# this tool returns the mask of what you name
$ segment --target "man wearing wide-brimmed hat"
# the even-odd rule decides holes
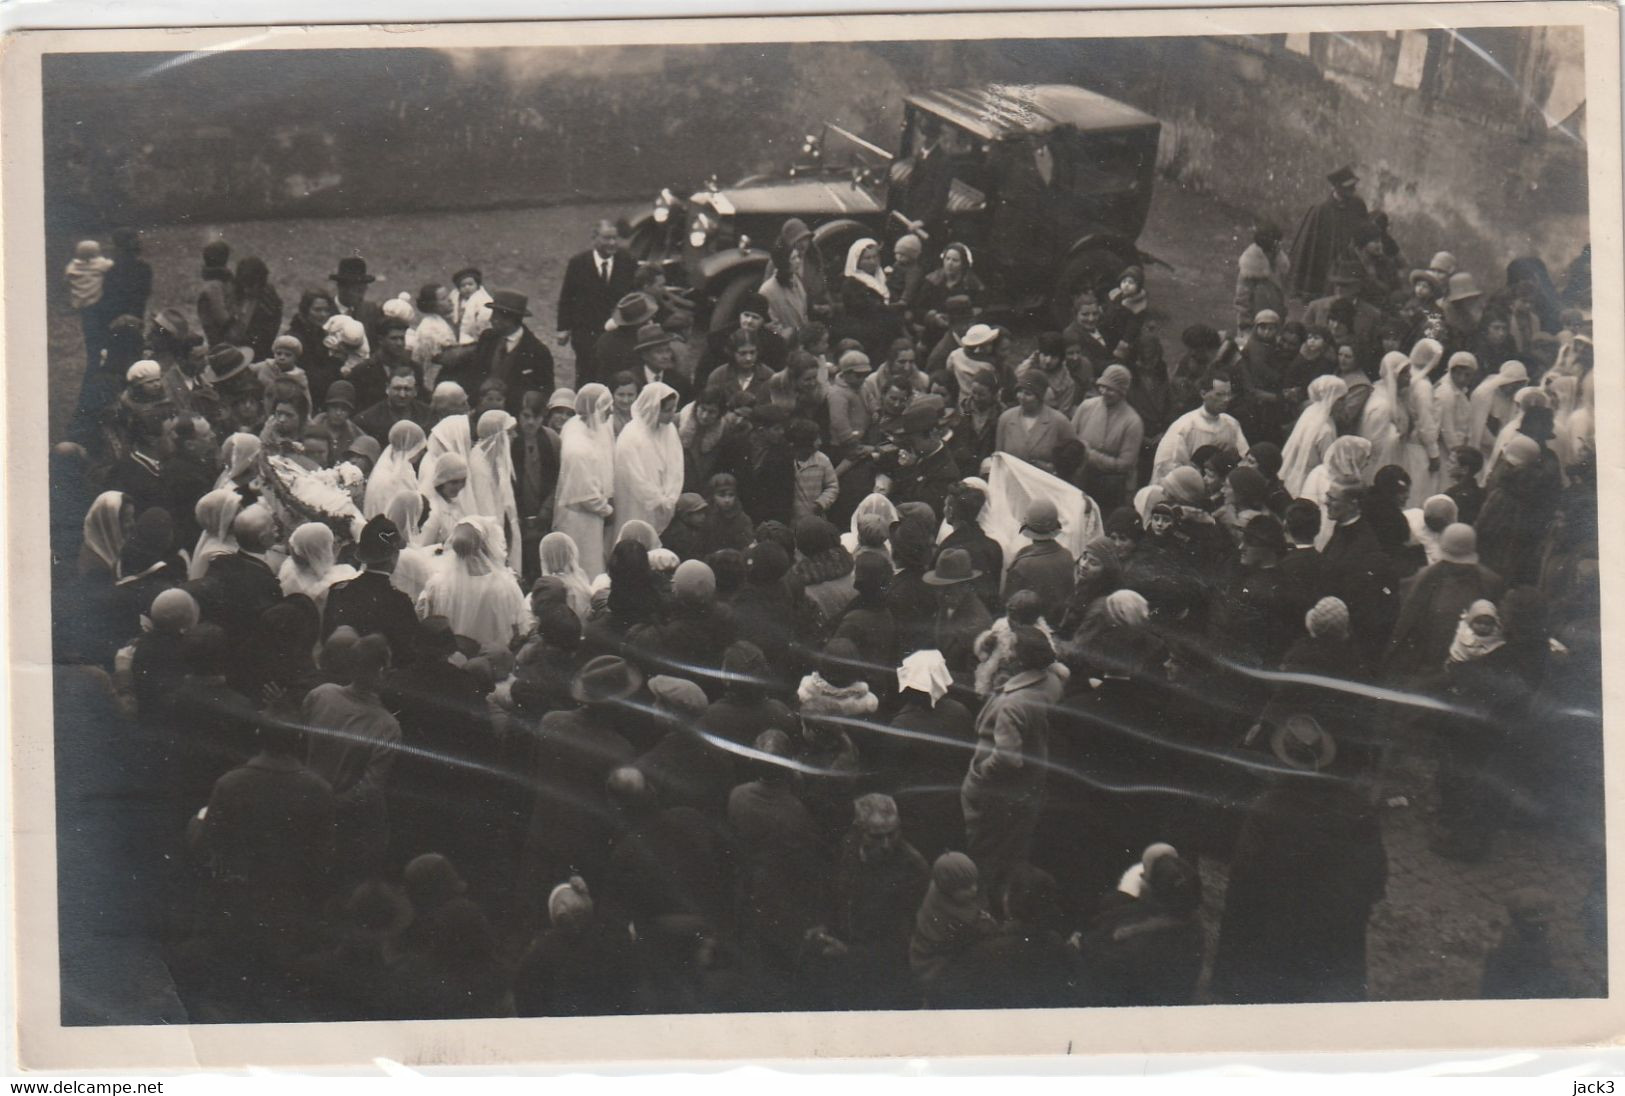
[[[992,618],[977,592],[976,580],[982,577],[982,571],[976,569],[969,551],[963,548],[947,548],[940,552],[934,568],[923,576],[923,581],[936,589],[938,607],[935,624],[936,649],[942,653],[951,672],[966,684],[972,679],[977,664],[975,640],[992,625]]]
[[[1056,540],[1063,527],[1056,504],[1048,499],[1040,498],[1029,503],[1020,531],[1022,535],[1031,539],[1031,543],[1017,552],[1007,572],[1004,593],[1006,599],[1019,590],[1030,589],[1039,595],[1042,604],[1046,606],[1065,606],[1073,593],[1075,560],[1069,551]]]
[[[1351,165],[1327,174],[1326,180],[1333,190],[1330,196],[1307,212],[1297,231],[1290,252],[1292,293],[1302,298],[1312,298],[1326,292],[1328,276],[1336,263],[1352,256],[1352,248],[1357,230],[1370,221],[1367,207],[1355,192],[1359,179]]]
[[[642,358],[638,347],[640,331],[644,326],[657,323],[659,304],[651,295],[635,291],[625,295],[617,302],[596,339],[592,356],[594,374],[591,378],[607,385],[616,373],[624,371],[637,375],[641,372]],[[578,389],[584,381],[578,373],[576,384]]]
[[[567,343],[573,348],[575,360],[575,386],[578,391],[585,384],[608,377],[609,373],[595,362],[595,347],[617,302],[632,291],[637,263],[620,248],[619,234],[613,221],[601,220],[594,227],[589,248],[572,256],[566,266],[557,309],[557,336],[560,347]]]
[[[943,441],[942,420],[946,405],[942,396],[929,395],[915,399],[903,413],[885,427],[887,435],[899,446],[899,452],[880,461],[888,496],[899,507],[910,502],[926,503],[938,517],[944,512],[947,495],[957,488],[962,476],[955,460]],[[877,480],[876,490],[882,490],[882,481]]]
[[[1330,326],[1331,307],[1337,300],[1348,300],[1354,305],[1355,318],[1351,326],[1356,343],[1363,348],[1375,347],[1377,338],[1377,330],[1383,320],[1381,311],[1359,297],[1366,280],[1365,271],[1359,262],[1351,259],[1339,262],[1329,274],[1329,293],[1312,301],[1305,308],[1303,322],[1307,327]]]
[[[675,366],[675,355],[671,346],[675,338],[659,324],[651,322],[641,325],[637,330],[636,350],[642,362],[638,373],[639,387],[656,382],[666,384],[678,393],[679,406],[687,405],[692,395],[689,381]]]
[[[491,291],[490,325],[469,354],[466,348],[446,351],[440,379],[455,381],[466,391],[475,392],[486,379],[502,380],[506,390],[506,408],[510,414],[518,415],[525,392],[533,390],[548,394],[554,390],[554,362],[551,352],[523,321],[531,314],[526,296],[513,290],[496,289]]]
[[[366,260],[358,256],[349,256],[340,259],[334,272],[327,279],[335,283],[334,299],[340,314],[352,316],[361,322],[366,330],[369,345],[376,345],[379,335],[379,325],[383,317],[381,304],[366,299],[367,287],[378,280],[376,275],[369,273]]]

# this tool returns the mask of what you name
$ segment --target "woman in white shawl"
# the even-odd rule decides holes
[[[429,503],[429,513],[419,533],[418,544],[423,545],[443,544],[458,523],[468,516],[464,497],[469,477],[467,460],[455,453],[445,453],[435,463],[434,476],[429,488],[424,494]]]
[[[1551,408],[1551,403],[1545,391],[1537,386],[1527,386],[1518,390],[1513,397],[1511,416],[1498,433],[1488,459],[1482,471],[1482,481],[1487,484],[1502,458],[1507,444],[1519,434],[1526,412],[1534,407]]]
[[[389,446],[383,453],[368,479],[362,507],[363,516],[369,519],[385,512],[391,500],[403,490],[419,490],[418,472],[413,463],[426,448],[426,436],[421,426],[409,419],[403,419],[393,424],[388,435]]]
[[[1365,482],[1369,485],[1376,471],[1389,465],[1404,465],[1405,438],[1411,429],[1410,412],[1400,388],[1404,373],[1410,369],[1410,361],[1404,353],[1390,352],[1381,360],[1379,377],[1365,406],[1358,433],[1371,443],[1371,457],[1367,466]]]
[[[885,520],[888,528],[894,526],[900,518],[895,506],[885,494],[873,493],[864,498],[855,509],[852,516],[849,531],[841,534],[840,541],[849,554],[855,554],[859,547],[859,523],[863,517],[876,516]]]
[[[591,580],[580,565],[578,547],[566,533],[552,532],[543,537],[539,545],[540,575],[559,577],[564,584],[567,604],[584,624],[591,612]]]
[[[320,610],[324,607],[329,587],[356,577],[360,573],[351,566],[337,563],[335,538],[331,527],[319,522],[307,522],[295,529],[288,539],[288,555],[280,570],[279,579],[283,595],[302,594],[312,599]]]
[[[1491,454],[1495,441],[1501,429],[1511,417],[1515,410],[1512,401],[1513,394],[1528,383],[1528,370],[1520,361],[1510,360],[1503,363],[1496,374],[1486,377],[1471,393],[1472,426],[1466,444],[1478,447],[1488,459]],[[1486,368],[1488,363],[1479,363]]]
[[[431,574],[438,560],[434,549],[420,544],[424,499],[414,486],[401,490],[390,500],[383,513],[396,526],[406,546],[401,549],[395,568],[391,573],[391,584],[415,602]]]
[[[78,566],[81,576],[103,571],[112,580],[122,577],[121,560],[125,542],[135,520],[135,507],[120,491],[107,491],[98,495],[87,512],[82,527],[82,543]]]
[[[1308,474],[1297,497],[1310,500],[1320,507],[1322,514],[1321,530],[1316,539],[1315,548],[1322,549],[1336,527],[1326,514],[1329,488],[1336,482],[1366,481],[1368,468],[1372,466],[1372,445],[1365,437],[1351,435],[1337,438],[1327,450],[1324,461]]]
[[[1402,459],[1398,462],[1411,477],[1413,497],[1428,498],[1438,489],[1442,459],[1440,449],[1440,425],[1434,395],[1434,385],[1429,379],[1431,372],[1443,358],[1443,346],[1432,338],[1423,338],[1416,343],[1410,354],[1409,384],[1401,393],[1401,399],[1406,409],[1408,425],[1402,436]]]
[[[843,271],[844,276],[861,284],[878,295],[883,303],[889,302],[889,290],[879,265],[880,248],[876,240],[867,237],[856,240],[849,248]]]
[[[583,386],[576,396],[576,416],[565,423],[561,431],[560,469],[554,516],[554,531],[568,535],[577,546],[581,568],[591,577],[604,573],[610,520],[614,514],[613,500],[616,440],[609,420],[612,406],[612,395],[603,384],[591,383]]]
[[[218,488],[203,495],[196,504],[194,514],[201,533],[192,552],[188,572],[189,581],[204,578],[210,562],[216,556],[229,554],[239,550],[231,526],[242,508],[242,497],[233,488]]]
[[[1347,384],[1340,377],[1329,375],[1315,378],[1308,386],[1308,403],[1294,426],[1282,452],[1281,481],[1292,498],[1302,497],[1302,488],[1307,475],[1322,462],[1327,450],[1337,438],[1336,426],[1332,419],[1333,406],[1347,393]]]
[[[660,534],[670,524],[683,485],[684,463],[680,438],[674,423],[678,396],[674,388],[654,381],[643,388],[633,404],[633,420],[616,441],[614,471],[614,512],[617,528],[632,520],[645,520]]]
[[[252,478],[262,446],[261,440],[257,435],[240,432],[229,435],[222,447],[222,469],[214,485],[216,489],[229,488],[238,490]]]
[[[514,468],[512,458],[512,433],[518,421],[505,410],[493,409],[484,412],[479,419],[477,430],[478,438],[469,457],[469,490],[472,497],[468,505],[469,512],[492,518],[502,529],[507,565],[517,573],[521,568],[520,528],[514,491]]]
[[[450,555],[429,579],[416,603],[419,619],[442,615],[448,620],[454,634],[472,639],[485,651],[507,650],[514,639],[530,628],[531,616],[525,597],[514,574],[505,566],[496,543],[498,530],[491,518],[475,517],[459,521],[447,542]]]
[[[1576,416],[1579,409],[1579,379],[1571,375],[1548,372],[1541,382],[1553,411],[1553,437],[1551,446],[1565,469],[1579,463],[1587,440],[1576,433],[1576,426],[1585,427],[1585,420]]]

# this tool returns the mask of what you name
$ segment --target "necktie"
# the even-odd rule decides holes
[[[610,283],[610,260],[599,258],[598,263],[601,279],[606,286]]]

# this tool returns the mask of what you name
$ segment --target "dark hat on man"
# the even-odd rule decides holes
[[[1351,165],[1346,165],[1326,175],[1327,182],[1335,188],[1346,184],[1359,182],[1359,178]]]
[[[641,292],[633,292],[625,295],[616,304],[609,325],[614,328],[630,328],[637,329],[654,320],[658,310],[656,303],[651,297]]]
[[[1335,740],[1311,715],[1299,713],[1288,716],[1273,732],[1270,739],[1270,749],[1276,758],[1292,768],[1313,772],[1321,771],[1328,767],[1336,757],[1337,749]]]
[[[250,352],[243,348],[229,345],[220,345],[211,350],[208,355],[208,364],[203,374],[204,381],[212,385],[218,385],[239,375],[248,369]]]
[[[769,313],[769,305],[765,296],[759,292],[752,291],[743,295],[740,302],[740,313],[748,312],[766,319]]]
[[[947,548],[939,556],[934,569],[923,576],[923,580],[927,585],[942,586],[954,585],[974,580],[981,577],[982,572],[974,567],[968,550],[956,548]]]
[[[329,275],[329,279],[341,285],[348,284],[365,284],[377,281],[377,277],[368,273],[366,261],[360,257],[347,257],[339,260],[335,273]]]
[[[1034,500],[1028,505],[1020,532],[1034,540],[1053,540],[1063,528],[1055,503],[1048,499],[1040,498]]]
[[[793,417],[791,409],[769,401],[755,405],[749,409],[748,416],[752,424],[762,426],[782,425]]]
[[[670,344],[673,340],[672,335],[657,323],[647,323],[638,327],[636,349],[640,351]]]
[[[942,412],[946,406],[945,400],[939,396],[923,396],[915,399],[910,405],[885,431],[892,436],[909,436],[926,434],[938,425]]]
[[[1210,351],[1218,349],[1222,342],[1222,337],[1217,330],[1206,324],[1192,324],[1184,329],[1181,335],[1181,342],[1188,349],[1194,351]]]
[[[943,311],[951,319],[959,318],[968,319],[974,314],[974,303],[972,297],[966,294],[952,294],[944,302]]]
[[[601,703],[625,698],[636,692],[643,683],[642,674],[622,658],[612,655],[604,655],[593,659],[584,665],[572,681],[571,696],[581,703]]]
[[[357,556],[365,563],[374,563],[386,560],[401,550],[405,545],[398,528],[392,520],[382,515],[377,515],[366,522],[357,541]]]
[[[501,312],[522,318],[532,315],[528,308],[528,297],[515,291],[498,289],[491,291],[491,301],[488,307],[491,312]]]
[[[1284,552],[1287,548],[1284,531],[1281,522],[1271,514],[1258,514],[1251,518],[1243,528],[1243,538],[1246,543],[1273,550],[1277,553]]]
[[[162,310],[153,316],[153,324],[177,341],[185,341],[190,338],[191,332],[190,325],[183,313],[179,309],[171,307]]]
[[[351,411],[355,411],[357,398],[354,384],[345,380],[338,380],[331,383],[326,392],[323,402],[325,406],[337,403],[348,407]]]
[[[1350,284],[1357,285],[1363,283],[1365,279],[1364,269],[1359,263],[1351,260],[1343,260],[1336,265],[1329,279],[1331,285]]]

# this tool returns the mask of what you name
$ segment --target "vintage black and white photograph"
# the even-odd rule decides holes
[[[1339,8],[1234,34],[1087,35],[1076,22],[965,18],[975,33],[780,35],[772,18],[714,40],[556,43],[533,27],[474,46],[422,32],[350,48],[98,44],[80,53],[68,34],[39,58],[40,185],[43,248],[9,270],[35,294],[34,402],[11,402],[12,438],[48,470],[49,510],[13,514],[13,580],[32,567],[52,705],[29,778],[54,795],[54,956],[61,1027],[1608,998],[1595,315],[1621,306],[1592,285],[1593,202],[1616,218],[1619,191],[1592,194],[1585,25],[1510,5],[1508,22],[1342,27]]]

